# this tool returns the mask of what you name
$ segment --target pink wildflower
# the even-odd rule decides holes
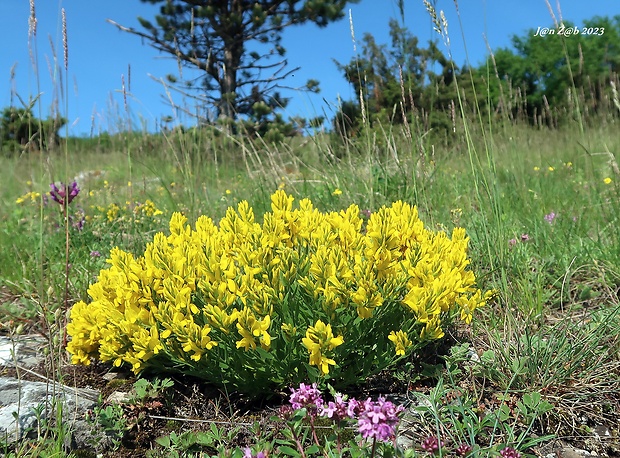
[[[373,402],[370,398],[363,402],[358,421],[358,429],[364,438],[373,438],[383,442],[387,442],[395,436],[395,428],[399,422],[398,415],[403,409],[402,405],[397,407],[391,401],[385,401],[385,397],[379,397],[377,401]]]

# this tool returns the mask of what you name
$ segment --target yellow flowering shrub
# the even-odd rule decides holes
[[[341,212],[321,213],[305,198],[294,209],[292,197],[280,189],[272,195],[272,211],[265,214],[262,223],[258,223],[247,201],[229,209],[218,225],[204,215],[191,228],[182,214],[174,213],[169,224],[169,236],[158,232],[139,259],[115,247],[111,253],[108,266],[89,289],[90,303],[80,302],[72,308],[67,331],[71,338],[67,348],[75,364],[89,364],[93,358],[131,367],[136,374],[148,369],[186,373],[252,395],[309,379],[329,378],[335,387],[354,383],[375,372],[389,367],[402,357],[444,335],[443,327],[458,318],[470,324],[475,309],[483,305],[490,296],[475,287],[475,275],[468,269],[467,240],[464,229],[457,228],[450,234],[428,231],[418,217],[417,209],[402,201],[380,209],[364,224],[356,204]]]

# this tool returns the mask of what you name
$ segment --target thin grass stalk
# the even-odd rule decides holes
[[[568,49],[564,35],[562,35],[560,41],[561,39],[562,46],[566,60],[566,65],[568,70],[570,82],[569,90],[571,91],[575,101],[575,110],[579,128],[582,137],[585,137],[585,132],[584,121],[581,108],[578,100],[578,92],[576,86],[570,58],[569,59]],[[556,29],[558,28],[558,22],[553,12],[553,9],[548,0],[544,0],[547,6],[553,19]],[[561,25],[562,19],[559,0],[557,5]]]
[[[69,185],[67,180],[65,187],[64,211],[65,221],[65,274],[64,297],[64,303],[62,311],[62,316],[58,325],[63,336],[62,341],[62,348],[66,347],[67,341],[66,324],[67,324],[69,305],[69,282],[70,250],[69,222],[68,207]],[[63,54],[64,66],[66,76],[65,80],[66,88],[65,94],[68,94],[68,43],[66,13],[64,7],[61,11],[62,25]],[[64,151],[65,167],[66,175],[69,168],[69,152],[68,141],[64,141]],[[65,97],[65,113],[68,113],[68,97]],[[66,139],[68,140],[69,136],[68,124],[65,124]]]
[[[128,185],[129,201],[133,203],[133,194],[132,187],[133,183],[132,170],[133,172],[132,163],[131,143],[132,131],[132,122],[128,104],[127,99],[127,94],[130,89],[125,84],[125,76],[121,75],[122,94],[123,98],[124,107],[127,121],[127,131],[125,131],[126,145],[127,159],[128,171],[129,179],[127,185]]]
[[[491,186],[489,180],[482,170],[477,167],[479,160],[465,111],[465,105],[457,79],[454,80],[461,117],[463,121],[463,127],[467,144],[470,166],[474,180],[474,187],[481,207],[484,201],[482,193],[481,186],[485,191],[489,199],[495,220],[496,228],[500,232],[502,210],[498,190],[495,185]],[[495,162],[491,153],[491,139],[487,135],[481,115],[472,72],[470,67],[469,74],[474,96],[474,105],[476,109],[481,132],[486,153],[487,165],[493,178],[497,175]],[[482,222],[491,271],[496,269],[494,254],[499,255],[503,266],[504,249],[495,250],[496,244],[488,238],[489,231],[487,221],[483,217]],[[456,9],[463,40],[465,42],[464,29],[458,6],[458,2],[455,0]],[[442,20],[441,33],[444,38],[447,34],[447,22],[444,15],[440,14]],[[448,51],[453,71],[457,73],[453,62],[451,50],[448,45]],[[469,63],[468,51],[465,43],[465,49],[466,59]],[[447,37],[444,44],[449,45]]]

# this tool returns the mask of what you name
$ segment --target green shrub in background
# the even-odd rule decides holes
[[[1,112],[0,119],[0,149],[9,152],[15,152],[24,148],[37,149],[42,146],[48,148],[58,144],[60,138],[58,134],[59,129],[67,123],[67,120],[59,116],[42,121],[35,118],[30,109],[22,108],[8,107]]]

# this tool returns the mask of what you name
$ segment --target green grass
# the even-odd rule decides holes
[[[322,210],[339,210],[353,202],[370,211],[400,198],[416,204],[425,224],[440,231],[463,225],[471,238],[472,265],[482,289],[496,288],[500,298],[475,316],[473,328],[460,337],[482,356],[479,364],[457,355],[440,373],[440,398],[458,387],[465,405],[484,398],[501,413],[507,394],[518,400],[528,393],[540,393],[554,408],[534,413],[526,428],[514,413],[491,424],[457,424],[449,417],[468,414],[441,407],[425,425],[444,425],[428,431],[457,439],[474,435],[490,444],[511,443],[526,449],[533,437],[527,434],[548,424],[550,434],[587,436],[587,432],[570,429],[579,406],[588,405],[603,422],[620,396],[620,337],[618,333],[620,318],[617,289],[620,285],[618,215],[620,177],[614,173],[615,156],[607,152],[620,150],[620,141],[608,127],[590,131],[584,138],[572,129],[547,131],[517,125],[488,141],[490,160],[476,157],[484,144],[461,147],[460,141],[421,160],[410,140],[395,127],[380,149],[375,141],[358,140],[357,152],[350,151],[339,158],[332,156],[333,140],[328,136],[290,140],[290,144],[278,146],[237,143],[234,155],[212,138],[192,138],[141,137],[134,142],[158,145],[147,153],[132,146],[131,177],[126,153],[96,148],[68,152],[70,158],[81,156],[64,170],[64,154],[48,153],[43,169],[34,154],[2,159],[2,229],[0,233],[0,282],[5,299],[0,320],[45,330],[41,311],[51,323],[64,302],[65,272],[65,230],[60,206],[52,201],[42,206],[39,198],[16,204],[16,199],[30,190],[45,194],[52,179],[67,181],[82,174],[78,182],[82,191],[68,209],[76,216],[80,208],[86,217],[82,231],[69,226],[70,264],[68,303],[87,298],[86,291],[114,245],[139,255],[156,231],[164,231],[172,211],[184,211],[192,222],[203,213],[218,220],[229,206],[247,198],[258,215],[269,208],[269,195],[280,186],[298,198],[309,197]],[[148,215],[138,210],[149,198],[163,215]],[[118,214],[107,216],[112,204],[119,205]],[[556,216],[551,222],[544,218],[553,212]],[[201,149],[214,156],[198,155]]]

